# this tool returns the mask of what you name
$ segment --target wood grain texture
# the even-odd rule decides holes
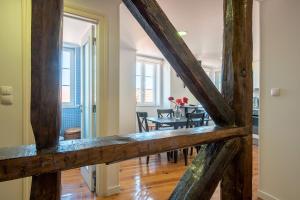
[[[200,128],[150,132],[146,134],[142,134],[138,133],[121,136],[112,136],[101,138],[64,141],[59,144],[56,148],[47,149],[37,153],[35,145],[12,148],[4,148],[0,149],[0,181],[5,181],[24,177],[70,169],[95,164],[116,162],[138,157],[150,155],[186,147],[193,146],[199,144],[205,144],[214,142],[243,136],[244,128],[198,127]]]
[[[61,183],[61,172],[54,172],[56,173],[52,173],[42,174],[37,176],[33,176],[32,179],[31,194],[30,199],[47,200],[56,200],[60,199]]]
[[[221,179],[226,168],[239,151],[240,147],[240,139],[232,139],[232,140],[209,144],[202,147],[197,156],[181,178],[175,189],[169,198],[173,200],[190,199],[194,199],[209,200],[212,196]]]
[[[247,136],[242,139],[242,143],[241,150],[233,162],[227,169],[221,184],[222,199],[239,200],[248,200],[252,199],[252,142],[251,134],[252,132],[252,97],[253,93],[252,72],[252,54],[253,50],[252,43],[252,12],[253,0],[224,0],[224,22],[223,67],[223,74],[222,89],[223,95],[226,100],[233,109],[235,113],[235,124],[238,126],[243,126],[248,127]]]
[[[32,14],[31,59],[32,66],[31,67],[31,122],[36,143],[36,146],[38,150],[45,148],[54,147],[58,144],[60,128],[61,107],[60,88],[61,64],[60,66],[61,48],[62,42],[61,35],[63,0],[53,0],[49,1],[39,0],[32,0]]]
[[[60,58],[61,56],[62,34],[63,0],[53,0],[49,1],[41,0],[32,0],[32,4],[31,61],[31,122],[36,143],[36,148],[39,152],[46,148],[56,147],[59,141],[61,110],[60,80],[61,68]],[[53,200],[60,199],[60,172],[54,172],[56,173],[35,174],[32,179],[32,183],[30,199],[33,200],[41,200],[39,199]]]
[[[123,1],[127,7],[162,53],[192,93],[203,106],[218,126],[219,125],[230,125],[234,123],[234,113],[212,82],[185,43],[182,38],[178,35],[177,31],[158,4],[155,0],[123,0]]]

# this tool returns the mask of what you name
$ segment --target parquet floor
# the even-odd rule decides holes
[[[174,188],[177,182],[184,172],[186,168],[183,161],[183,157],[182,154],[177,164],[167,162],[166,153],[163,154],[150,156],[150,164],[147,166],[145,162],[145,158],[129,160],[120,163],[120,182],[121,190],[120,194],[102,198],[97,197],[89,191],[80,174],[79,169],[70,170],[62,173],[62,180],[63,186],[62,189],[62,199],[65,200],[81,199],[86,200],[125,200],[129,199],[142,200],[162,200],[167,199]],[[257,196],[256,192],[258,188],[258,148],[254,145],[253,154],[253,199],[256,200]],[[219,186],[211,200],[220,200],[219,192]],[[194,157],[190,157],[190,162]]]

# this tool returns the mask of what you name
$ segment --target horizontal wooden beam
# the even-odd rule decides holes
[[[239,138],[235,138],[227,141],[223,141],[206,145],[203,146],[203,147],[186,171],[184,175],[181,178],[175,189],[171,195],[170,200],[176,200],[187,199],[192,200],[194,199],[209,200],[213,194],[224,173],[226,168],[237,154],[239,151],[241,143]]]
[[[245,128],[227,127],[228,128],[214,127],[200,127],[200,128],[150,132],[146,133],[138,133],[120,136],[112,136],[94,139],[88,139],[65,141],[61,142],[55,149],[48,149],[37,152],[35,145],[31,145],[12,148],[0,148],[0,181],[6,181],[40,174],[49,173],[96,164],[117,162],[129,159],[158,153],[199,144],[203,144],[244,136]]]
[[[163,11],[155,0],[123,0],[124,3],[152,40],[160,50],[165,57],[180,77],[191,92],[203,106],[208,113],[217,125],[230,125],[234,124],[234,112],[214,85],[201,66],[182,38],[179,35],[177,31]]]

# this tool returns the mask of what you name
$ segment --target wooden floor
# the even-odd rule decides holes
[[[177,182],[184,172],[186,168],[184,165],[182,155],[181,156],[177,164],[167,162],[166,153],[159,155],[154,155],[150,157],[150,162],[148,166],[145,163],[145,158],[129,160],[120,163],[120,177],[121,193],[119,194],[104,198],[97,198],[94,194],[90,192],[88,188],[82,179],[79,169],[76,169],[63,172],[62,177],[62,199],[65,200],[81,199],[86,200],[125,200],[129,199],[154,200],[158,199],[160,200],[167,199],[174,188]],[[257,200],[258,176],[258,150],[257,146],[254,146],[253,153],[253,199]],[[221,199],[219,195],[220,191],[218,187],[212,199],[217,200]],[[190,161],[194,158],[190,157]]]

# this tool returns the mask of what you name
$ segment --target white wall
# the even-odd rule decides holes
[[[132,19],[131,15],[123,3],[120,6],[119,21],[120,19],[120,91],[119,89],[120,95],[120,133],[123,134],[136,132],[136,99],[135,95],[136,82],[135,78],[136,70],[136,48],[133,41],[129,38],[127,32],[132,30],[129,29],[128,24],[134,23],[133,19]]]
[[[180,98],[186,97],[189,98],[189,103],[191,104],[198,105],[199,103],[186,86],[185,88],[183,82],[178,76],[177,78],[177,74],[172,68],[171,73],[171,87],[170,96],[173,96],[175,99]]]
[[[120,133],[123,134],[132,133],[136,131],[136,113],[135,115],[136,109],[136,93],[135,89],[136,85],[135,77],[136,73],[136,49],[129,49],[125,47],[121,46],[120,49],[120,120],[119,118],[120,124]],[[122,30],[119,32],[122,33]]]
[[[299,22],[300,16],[300,0],[264,0],[261,4],[261,48],[261,102],[260,135],[260,185],[259,183],[260,196],[265,199],[296,200],[300,199],[299,181],[300,179],[300,128],[299,130],[300,118],[299,116],[300,110],[299,104],[300,100],[300,80],[299,76],[300,72],[300,26]],[[270,88],[277,87],[281,88],[281,97],[270,97]]]
[[[0,122],[1,132],[0,147],[9,146],[16,146],[22,144],[22,54],[21,50],[22,46],[21,37],[21,13],[22,13],[20,0],[5,0],[1,1],[0,12],[0,22],[1,26],[0,37],[0,85],[4,85],[13,86],[14,92],[14,104],[11,106],[6,106],[0,105]],[[17,180],[1,183],[0,184],[0,199],[10,199],[14,200],[21,199],[22,195],[22,184],[21,180]]]
[[[63,42],[80,45],[82,44],[82,40],[84,36],[85,37],[87,33],[90,29],[92,24],[88,22],[79,20],[72,18],[64,16],[63,21]]]

